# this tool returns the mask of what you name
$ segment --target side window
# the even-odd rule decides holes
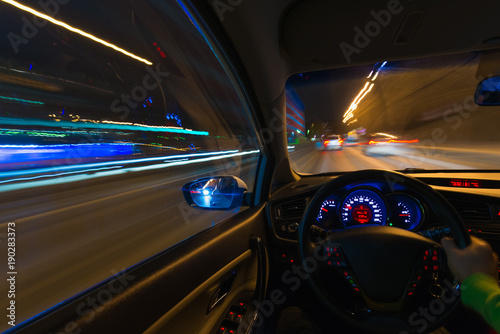
[[[203,177],[231,175],[241,179],[253,190],[260,153],[242,102],[228,75],[204,37],[176,1],[57,1],[50,2],[32,1],[21,7],[1,1],[0,47],[0,233],[2,254],[6,254],[8,226],[15,231],[15,253],[8,265],[2,260],[2,273],[15,272],[16,324],[137,263],[236,214],[246,208],[218,211],[193,209],[185,201],[181,191],[183,184]],[[7,293],[1,293],[0,304],[3,308],[11,302]],[[41,14],[46,14],[53,18],[47,21]]]

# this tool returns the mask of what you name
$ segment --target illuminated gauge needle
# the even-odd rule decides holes
[[[327,212],[328,212],[328,210],[322,207],[321,210]]]
[[[401,214],[398,216],[410,216],[410,214]]]

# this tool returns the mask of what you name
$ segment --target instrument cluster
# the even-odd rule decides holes
[[[330,195],[322,204],[316,219],[318,224],[322,227],[329,230],[339,230],[353,226],[374,225],[384,225],[396,227],[408,230],[416,230],[422,222],[424,214],[422,206],[418,200],[412,196],[402,192],[392,193],[385,196],[377,190],[367,187],[359,187],[350,191],[344,196],[339,196],[335,194]]]

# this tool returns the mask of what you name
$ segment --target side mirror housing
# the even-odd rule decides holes
[[[475,103],[481,106],[496,106],[500,105],[500,76],[495,76],[486,79],[480,82],[476,90],[475,97]]]
[[[210,177],[204,178],[185,184],[182,189],[185,198],[188,204],[193,207],[209,210],[227,210],[241,207],[245,193],[247,192],[248,188],[244,181],[234,176],[220,176],[216,177]]]

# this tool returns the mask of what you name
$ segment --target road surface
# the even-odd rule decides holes
[[[181,191],[183,184],[205,176],[234,174],[239,176],[248,175],[247,180],[253,180],[258,154],[250,154],[246,156],[211,160],[205,157],[198,163],[183,165],[184,159],[166,162],[161,160],[145,165],[122,166],[126,171],[118,174],[117,169],[80,172],[76,174],[62,175],[52,178],[32,173],[22,176],[18,182],[0,183],[0,250],[2,258],[0,262],[0,277],[2,281],[0,295],[1,314],[0,331],[8,329],[6,310],[8,304],[6,280],[8,276],[6,235],[9,222],[15,222],[16,244],[16,325],[21,322],[55,305],[137,263],[152,256],[230,216],[233,212],[206,211],[190,208],[186,203]],[[241,168],[235,165],[241,158]]]
[[[207,228],[231,214],[193,209],[187,206],[180,190],[183,184],[198,178],[211,175],[248,175],[250,181],[256,168],[258,154],[254,153],[246,156],[220,159],[217,155],[199,158],[198,162],[186,165],[184,159],[157,160],[142,164],[108,164],[83,170],[77,166],[53,175],[31,172],[17,176],[17,182],[11,174],[0,176],[0,251],[4,259],[0,263],[0,280],[6,282],[7,264],[5,260],[7,224],[14,221],[16,233],[16,296],[17,324],[57,304],[127,268]],[[342,151],[317,151],[313,143],[299,144],[289,150],[295,171],[306,173],[339,172],[370,168],[393,169],[417,168],[434,169],[450,169],[489,168],[500,165],[500,158],[495,146],[469,147],[462,146],[436,147],[431,150],[416,146],[405,146],[404,154],[389,156],[367,156],[362,145],[344,147]],[[3,320],[8,301],[6,284],[1,284],[0,299]],[[8,329],[8,325],[2,320],[0,330]]]
[[[440,147],[427,147],[415,145],[402,146],[399,155],[377,156],[369,156],[364,153],[365,145],[345,146],[342,151],[325,151],[318,149],[311,143],[306,143],[293,146],[289,151],[293,169],[300,173],[308,173],[312,174],[334,172],[343,172],[371,168],[379,169],[402,170],[409,168],[421,168],[430,170],[457,169],[491,169],[500,167],[500,151],[496,144],[469,145],[459,144]]]

